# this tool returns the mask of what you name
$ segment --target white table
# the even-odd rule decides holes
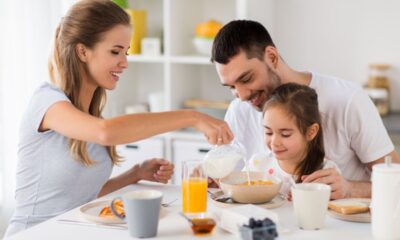
[[[144,182],[126,187],[120,190],[103,197],[102,199],[111,199],[125,192],[137,189],[149,188],[159,190],[164,193],[163,202],[178,198],[170,207],[166,208],[166,215],[160,219],[158,233],[156,239],[169,239],[173,240],[186,239],[216,239],[220,240],[229,239],[239,239],[240,237],[229,233],[217,227],[212,234],[207,236],[195,237],[192,233],[188,222],[177,213],[181,210],[181,195],[180,186],[170,185],[164,185]],[[13,236],[9,239],[13,240],[22,239],[39,239],[43,240],[48,239],[54,240],[87,239],[119,239],[117,240],[132,239],[127,230],[111,229],[89,226],[64,224],[57,222],[57,219],[69,219],[86,221],[80,214],[79,207]],[[324,228],[316,231],[310,231],[300,230],[296,225],[292,204],[287,202],[282,206],[272,210],[278,214],[280,222],[287,232],[279,233],[279,239],[293,239],[306,240],[316,239],[320,240],[332,239],[336,240],[341,239],[373,239],[371,231],[371,224],[367,223],[356,223],[343,221],[327,216]],[[221,210],[209,201],[208,210],[212,212]]]

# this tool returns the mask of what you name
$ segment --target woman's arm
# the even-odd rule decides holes
[[[95,117],[81,111],[68,102],[58,102],[49,108],[43,119],[39,129],[40,131],[53,130],[69,138],[85,141],[97,143],[105,146],[123,144],[140,140],[162,133],[188,127],[193,127],[204,133],[208,141],[212,144],[223,144],[228,143],[233,139],[233,135],[225,121],[216,119],[204,114],[191,110],[180,110],[167,112],[134,114],[125,115],[106,120]]]
[[[97,197],[100,197],[107,194],[115,191],[128,185],[136,183],[141,180],[145,180],[164,183],[167,183],[173,174],[174,165],[168,161],[163,159],[150,159],[134,166],[132,168],[118,176],[108,180],[103,186]]]

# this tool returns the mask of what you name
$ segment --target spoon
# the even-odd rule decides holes
[[[223,203],[228,201],[231,200],[232,200],[233,203],[234,200],[232,198],[223,194],[219,196],[217,196],[217,194],[212,192],[208,190],[208,192],[211,196],[212,199],[219,202],[223,202]]]
[[[193,225],[193,221],[182,212],[180,212],[178,213]]]
[[[199,235],[206,234],[210,233],[212,231],[216,224],[215,220],[211,218],[195,218],[191,219],[181,212],[179,212],[179,214],[191,223],[191,227],[195,235]]]

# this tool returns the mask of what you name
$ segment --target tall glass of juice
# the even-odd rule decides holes
[[[200,215],[206,212],[207,208],[207,177],[202,167],[202,161],[192,161],[184,161],[182,167],[183,165],[182,174],[182,204],[184,213],[190,215]]]

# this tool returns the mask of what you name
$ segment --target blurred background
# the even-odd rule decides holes
[[[290,0],[129,0],[127,8],[136,10],[137,22],[144,21],[146,31],[136,41],[142,47],[129,58],[129,67],[123,76],[119,86],[110,96],[105,115],[109,117],[128,112],[159,111],[190,107],[208,112],[222,118],[225,109],[232,97],[229,91],[221,87],[214,68],[209,62],[209,52],[199,49],[193,38],[206,38],[195,28],[200,24],[213,20],[221,24],[237,18],[246,18],[260,21],[270,32],[283,58],[289,65],[298,70],[309,70],[340,77],[366,87],[377,105],[384,108],[381,112],[388,130],[397,144],[400,138],[399,116],[400,106],[400,36],[399,26],[400,18],[400,1],[392,0],[375,1],[371,0],[310,0],[304,1]],[[76,0],[24,0],[20,1],[0,0],[0,79],[0,237],[1,237],[14,207],[15,173],[17,158],[18,133],[20,119],[32,93],[41,82],[48,80],[47,71],[47,61],[53,33],[61,17]]]

